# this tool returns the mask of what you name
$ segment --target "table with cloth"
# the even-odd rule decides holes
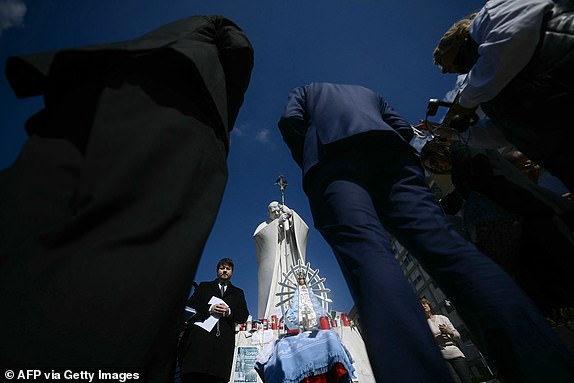
[[[331,330],[306,331],[296,335],[283,337],[274,341],[261,351],[256,362],[255,368],[262,380],[266,383],[273,383],[277,382],[294,383],[309,380],[315,381],[315,377],[323,376],[323,381],[349,382],[353,378],[355,370],[352,357],[342,342],[338,334]]]

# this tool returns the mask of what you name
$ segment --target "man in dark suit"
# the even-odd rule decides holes
[[[447,382],[451,379],[414,294],[394,256],[387,232],[391,234],[415,256],[434,280],[453,302],[480,347],[509,382],[534,382],[542,380],[567,381],[574,377],[574,361],[543,318],[505,273],[493,262],[460,236],[442,213],[425,181],[422,167],[414,149],[408,143],[413,134],[410,124],[381,97],[370,90],[360,86],[323,83],[313,83],[292,90],[279,125],[283,138],[291,150],[293,157],[303,170],[303,187],[309,199],[315,225],[333,249],[360,312],[367,348],[376,380],[382,382]]]
[[[200,256],[218,211],[227,178],[227,156],[230,134],[249,82],[253,61],[253,48],[244,33],[232,21],[218,16],[198,16],[176,21],[131,41],[10,58],[7,63],[7,76],[18,97],[44,96],[45,107],[26,123],[29,138],[14,165],[0,173],[0,306],[5,314],[0,316],[0,366],[32,368],[91,368],[138,372],[147,381],[167,381],[174,369],[180,319]]]
[[[231,284],[230,280],[234,270],[234,265],[232,259],[224,258],[217,263],[217,279],[209,282],[203,282],[198,286],[186,305],[198,311],[192,319],[193,323],[189,323],[180,343],[180,359],[181,379],[182,383],[225,383],[229,381],[233,359],[235,340],[235,323],[245,323],[248,317],[248,311],[243,290]],[[218,319],[217,324],[210,330],[204,328],[197,325],[212,316]],[[223,300],[215,303],[211,303],[214,297]]]

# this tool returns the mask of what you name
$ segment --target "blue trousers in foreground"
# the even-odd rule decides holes
[[[415,257],[454,304],[471,332],[477,345],[494,364],[505,382],[574,382],[574,360],[542,316],[510,278],[492,261],[459,235],[443,214],[426,183],[418,159],[398,137],[388,136],[382,141],[370,139],[344,149],[332,152],[304,177],[304,187],[309,198],[315,225],[333,249],[359,310],[369,356],[377,381],[384,382],[451,382],[451,377],[428,327],[419,303],[394,256],[387,232],[391,233]]]

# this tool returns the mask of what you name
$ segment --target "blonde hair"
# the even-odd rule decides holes
[[[433,53],[434,59],[434,64],[440,66],[442,65],[442,59],[444,55],[454,49],[460,48],[465,41],[470,37],[470,26],[477,13],[475,12],[458,21],[451,27],[447,31],[440,40]]]

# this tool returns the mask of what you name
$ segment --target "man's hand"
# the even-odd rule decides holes
[[[223,316],[227,316],[229,312],[229,307],[224,303],[217,303],[219,304],[212,305],[212,307],[210,309],[210,313],[213,314],[218,314]]]
[[[454,130],[458,132],[463,132],[467,130],[473,122],[477,121],[478,117],[475,112],[476,108],[465,108],[461,106],[456,102],[449,110],[446,115],[442,124],[446,124],[449,128]]]
[[[459,115],[462,116],[473,117],[475,113],[477,107],[471,108],[466,108],[457,103],[454,103],[450,108],[446,115],[444,119],[444,122],[448,122],[452,120],[455,116]]]

